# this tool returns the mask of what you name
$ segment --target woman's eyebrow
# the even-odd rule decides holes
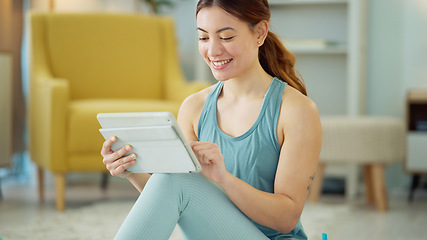
[[[235,29],[231,27],[226,27],[222,28],[216,31],[216,33],[219,33],[226,30],[231,30],[235,31]],[[199,30],[203,32],[208,33],[207,31],[199,27],[197,27],[197,30]]]

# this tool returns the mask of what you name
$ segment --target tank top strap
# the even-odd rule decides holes
[[[259,127],[260,130],[269,132],[269,138],[274,147],[276,151],[280,152],[280,147],[277,136],[277,126],[281,108],[282,98],[285,87],[288,84],[275,77],[272,82],[269,89],[264,98],[263,106],[266,106],[262,113],[262,120]]]
[[[284,91],[285,87],[287,83],[275,77],[272,82],[268,92],[266,96],[265,97],[264,103],[266,107],[266,111],[268,112],[264,113],[271,119],[268,120],[273,120],[275,125],[277,125],[277,121],[280,113],[282,98]]]
[[[224,82],[218,82],[211,91],[208,95],[205,101],[202,112],[199,119],[198,126],[198,136],[200,136],[201,129],[205,124],[207,120],[208,122],[209,117],[208,115],[214,113],[212,112],[217,110],[216,109],[217,99],[222,89]]]

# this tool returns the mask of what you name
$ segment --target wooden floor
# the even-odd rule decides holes
[[[427,190],[420,190],[416,192],[414,201],[410,204],[406,201],[406,190],[400,191],[390,191],[389,196],[390,207],[388,212],[383,213],[376,211],[373,206],[366,206],[363,195],[353,200],[347,200],[343,195],[322,195],[317,204],[307,203],[303,213],[302,220],[305,230],[312,240],[321,239],[321,232],[327,232],[329,240],[372,240],[423,240],[427,239]],[[55,210],[54,193],[54,187],[52,181],[52,177],[47,174],[46,199],[42,205],[38,202],[34,176],[24,179],[3,179],[2,187],[3,191],[3,198],[0,202],[0,237],[2,236],[1,228],[23,223],[22,218],[36,212],[51,211]],[[98,201],[104,201],[108,199],[135,200],[139,193],[126,181],[118,178],[110,178],[110,187],[106,192],[100,191],[99,183],[101,178],[100,174],[77,174],[67,177],[67,208],[76,209],[86,206]]]

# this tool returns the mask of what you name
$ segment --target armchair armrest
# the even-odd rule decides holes
[[[38,164],[55,172],[66,171],[65,159],[66,139],[66,127],[70,88],[68,80],[46,76],[33,76],[30,87],[29,118],[30,140],[30,150],[32,159]]]

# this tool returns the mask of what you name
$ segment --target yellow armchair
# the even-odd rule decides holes
[[[124,112],[169,111],[176,115],[183,100],[189,95],[208,86],[207,83],[187,82],[184,78],[178,61],[173,21],[166,17],[120,14],[93,13],[89,14],[63,13],[31,13],[30,82],[29,115],[30,150],[31,159],[37,164],[39,175],[40,199],[43,200],[43,171],[48,170],[55,174],[56,188],[56,202],[58,210],[65,210],[65,191],[66,173],[76,171],[106,171],[99,152],[104,140],[98,131],[100,127],[95,116],[101,112]]]

